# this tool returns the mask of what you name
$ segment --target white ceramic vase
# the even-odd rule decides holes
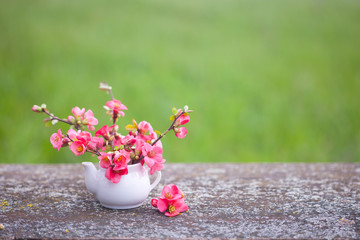
[[[149,174],[148,176],[149,168],[142,166],[139,162],[138,164],[128,165],[128,174],[122,176],[119,183],[113,183],[105,177],[105,173],[106,169],[101,168],[97,169],[92,162],[83,162],[82,164],[85,169],[85,180],[86,186],[89,192],[96,194],[96,197],[102,206],[113,209],[128,209],[137,207],[142,205],[147,198],[150,192],[159,182],[161,178],[161,172],[157,172],[157,176],[154,182],[150,184]]]

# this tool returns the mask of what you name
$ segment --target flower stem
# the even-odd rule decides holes
[[[179,117],[185,113],[183,110],[177,117],[176,116],[169,128],[158,136],[158,137],[152,144],[151,142],[151,146],[153,146],[162,138],[170,131],[174,129],[174,126],[176,121]],[[133,164],[140,162],[144,157],[145,156],[141,156],[138,160],[135,160]]]
[[[179,117],[185,113],[183,110],[176,118],[175,116],[175,118],[170,126],[166,131],[159,135],[159,136],[151,145],[153,146],[164,136],[170,131],[175,128],[174,127],[176,121]]]
[[[99,156],[101,155],[99,151],[95,150],[96,151],[88,150],[88,149],[85,151],[96,155]]]
[[[45,109],[42,109],[43,112],[49,116],[50,116],[51,120],[58,120],[58,121],[66,123],[70,125],[74,125],[77,130],[80,130],[79,127],[64,119],[59,118],[50,113]]]
[[[114,100],[114,95],[113,97],[112,89],[110,87],[109,91],[111,99]]]

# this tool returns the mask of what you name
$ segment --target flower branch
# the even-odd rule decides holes
[[[110,94],[111,100],[105,103],[106,114],[110,116],[111,126],[104,125],[93,134],[90,131],[94,131],[98,121],[91,110],[85,110],[85,108],[74,107],[70,116],[66,119],[62,119],[57,117],[46,109],[46,105],[38,106],[34,105],[32,111],[39,113],[44,113],[49,116],[50,125],[54,125],[58,121],[68,124],[72,127],[64,135],[59,128],[56,133],[51,135],[50,140],[54,148],[60,150],[60,148],[67,147],[77,156],[88,152],[97,156],[101,167],[106,169],[106,177],[114,183],[118,183],[123,175],[127,175],[127,165],[139,163],[142,165],[146,164],[150,169],[150,174],[161,170],[165,161],[163,157],[163,149],[161,140],[168,132],[174,131],[176,138],[184,138],[187,133],[187,129],[183,126],[190,121],[189,113],[193,112],[186,106],[182,109],[173,108],[171,118],[170,116],[171,123],[168,129],[162,133],[156,133],[149,122],[142,121],[138,124],[134,119],[132,125],[127,125],[125,129],[129,131],[127,135],[123,135],[118,132],[120,128],[115,124],[121,117],[125,116],[124,110],[128,108],[113,96],[112,87],[105,83],[100,83],[100,89]],[[87,126],[89,131],[84,131]]]
[[[43,108],[42,111],[49,116],[50,116],[50,120],[52,121],[55,120],[66,123],[66,124],[73,125],[76,129],[80,130],[78,126],[65,119],[61,119],[61,118],[55,116],[49,112],[48,113],[47,109]]]

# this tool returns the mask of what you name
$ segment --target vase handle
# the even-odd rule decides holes
[[[161,171],[157,171],[157,176],[155,180],[150,186],[150,191],[160,182],[161,178],[162,174],[161,176]]]

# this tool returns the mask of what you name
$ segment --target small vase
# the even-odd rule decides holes
[[[161,178],[161,172],[157,172],[157,176],[154,182],[150,185],[149,172],[148,167],[145,167],[139,163],[138,164],[128,165],[128,174],[121,176],[121,179],[119,183],[113,183],[105,177],[105,173],[106,169],[99,167],[98,171],[92,162],[83,162],[82,164],[85,168],[85,180],[86,186],[89,192],[96,194],[96,197],[102,206],[113,209],[129,209],[141,206],[148,196],[150,192],[159,182]]]

